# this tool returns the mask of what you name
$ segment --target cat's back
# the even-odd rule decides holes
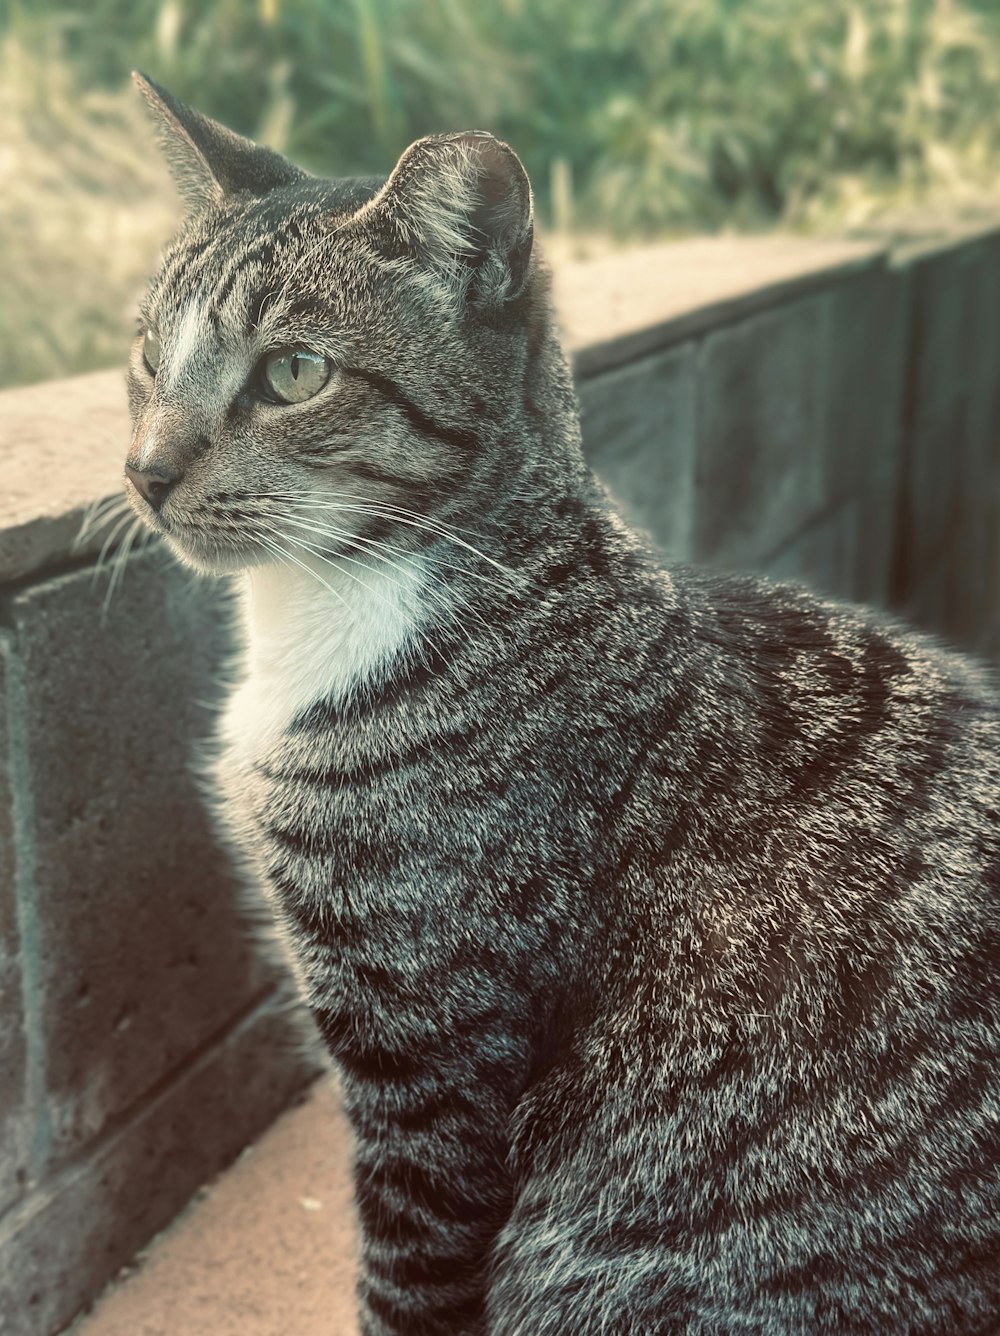
[[[686,907],[711,917],[713,904],[733,927],[768,916],[776,906],[808,901],[818,922],[833,930],[860,897],[866,916],[975,904],[996,907],[1000,893],[1000,692],[995,671],[882,614],[820,597],[799,586],[681,566],[660,573],[652,562],[619,563],[618,600],[591,625],[590,642],[571,652],[588,670],[566,674],[539,707],[559,737],[561,762],[598,782],[598,765],[615,774],[617,787],[604,797],[604,878],[658,886],[662,893],[625,899],[637,905],[662,902],[668,917]],[[590,725],[600,718],[610,725],[600,734]]]
[[[656,1031],[686,1008],[695,1026],[776,1026],[781,1036],[825,1036],[831,1051],[848,1053],[855,1042],[864,1063],[895,1035],[910,1031],[914,1049],[941,1047],[950,1033],[959,1052],[983,1046],[1000,1057],[1000,702],[992,670],[874,612],[829,601],[798,587],[686,569],[671,572],[680,630],[667,693],[674,706],[668,730],[648,742],[639,777],[621,808],[614,855],[627,912],[619,917],[621,951],[605,980],[617,996],[648,996],[650,978],[661,981],[664,1003],[659,1016],[650,1008],[649,1027]]]
[[[679,720],[678,736],[697,738],[698,759],[691,767],[688,809],[699,807],[714,819],[698,832],[685,832],[701,850],[720,852],[742,838],[755,856],[783,861],[791,872],[822,875],[827,882],[848,881],[864,866],[866,882],[904,890],[928,874],[941,876],[940,889],[981,886],[996,898],[1000,876],[1000,698],[993,670],[875,612],[823,599],[800,587],[685,569],[673,575],[687,607],[685,642],[693,682],[689,720]]]
[[[530,1184],[505,1239],[505,1285],[522,1264],[537,1284],[531,1260],[547,1238],[573,1238],[536,1309],[571,1320],[573,1284],[604,1292],[609,1323],[627,1299],[634,1331],[995,1331],[1000,1305],[1000,715],[990,672],[889,621],[763,580],[680,569],[671,573],[674,655],[659,684],[647,683],[636,730],[657,717],[658,736],[646,734],[641,767],[621,801],[606,868],[617,914],[592,963],[592,1014],[567,1052],[519,1110],[518,1142]],[[667,1252],[674,1286],[654,1285]],[[648,1309],[636,1270],[649,1266]],[[625,1234],[608,1234],[607,1220],[627,1221]]]

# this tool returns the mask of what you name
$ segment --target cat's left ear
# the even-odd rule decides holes
[[[155,118],[161,144],[174,180],[185,201],[194,207],[217,206],[227,197],[239,192],[260,196],[305,177],[301,171],[279,154],[258,146],[191,108],[137,70],[131,76]]]
[[[487,132],[472,131],[420,139],[405,151],[385,185],[357,217],[380,230],[393,249],[406,251],[437,271],[459,295],[481,306],[496,306],[519,295],[526,280],[533,239],[532,195],[527,175],[513,149]]]

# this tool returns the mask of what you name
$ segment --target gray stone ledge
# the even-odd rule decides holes
[[[887,262],[886,245],[869,241],[803,238],[772,234],[758,237],[712,237],[633,248],[593,260],[561,262],[554,275],[556,305],[578,377],[588,377],[667,346],[671,346],[820,288],[827,288]]]
[[[976,219],[949,224],[939,220],[936,225],[923,232],[898,236],[891,247],[890,263],[893,268],[906,268],[931,258],[968,247],[987,246],[1000,240],[1000,229],[996,221]]]
[[[0,582],[8,582],[71,559],[77,551],[81,556],[98,552],[110,529],[97,529],[89,542],[74,548],[87,507],[120,491],[123,460],[130,433],[122,369],[0,392]]]

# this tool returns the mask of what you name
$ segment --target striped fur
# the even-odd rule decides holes
[[[164,348],[155,380],[134,348],[129,386],[142,462],[184,474],[158,513],[133,500],[184,561],[242,573],[247,644],[242,677],[223,722],[218,786],[225,824],[270,891],[323,1037],[340,1066],[357,1142],[356,1187],[363,1242],[359,1299],[365,1336],[477,1333],[493,1336],[785,1336],[789,1333],[994,1333],[1000,1330],[1000,761],[997,698],[985,672],[898,625],[784,585],[660,565],[616,517],[582,461],[570,375],[553,328],[544,273],[530,251],[530,192],[510,151],[481,135],[420,141],[387,182],[320,182],[253,150],[146,85],[197,205],[142,308]],[[334,373],[317,398],[284,408],[254,398],[254,369],[268,349],[298,344],[329,356]]]

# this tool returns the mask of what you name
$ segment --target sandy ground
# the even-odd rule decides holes
[[[350,1137],[332,1078],[315,1085],[304,1102],[286,1113],[145,1250],[71,1329],[73,1336],[356,1336],[353,1293],[355,1240],[349,1167]]]

